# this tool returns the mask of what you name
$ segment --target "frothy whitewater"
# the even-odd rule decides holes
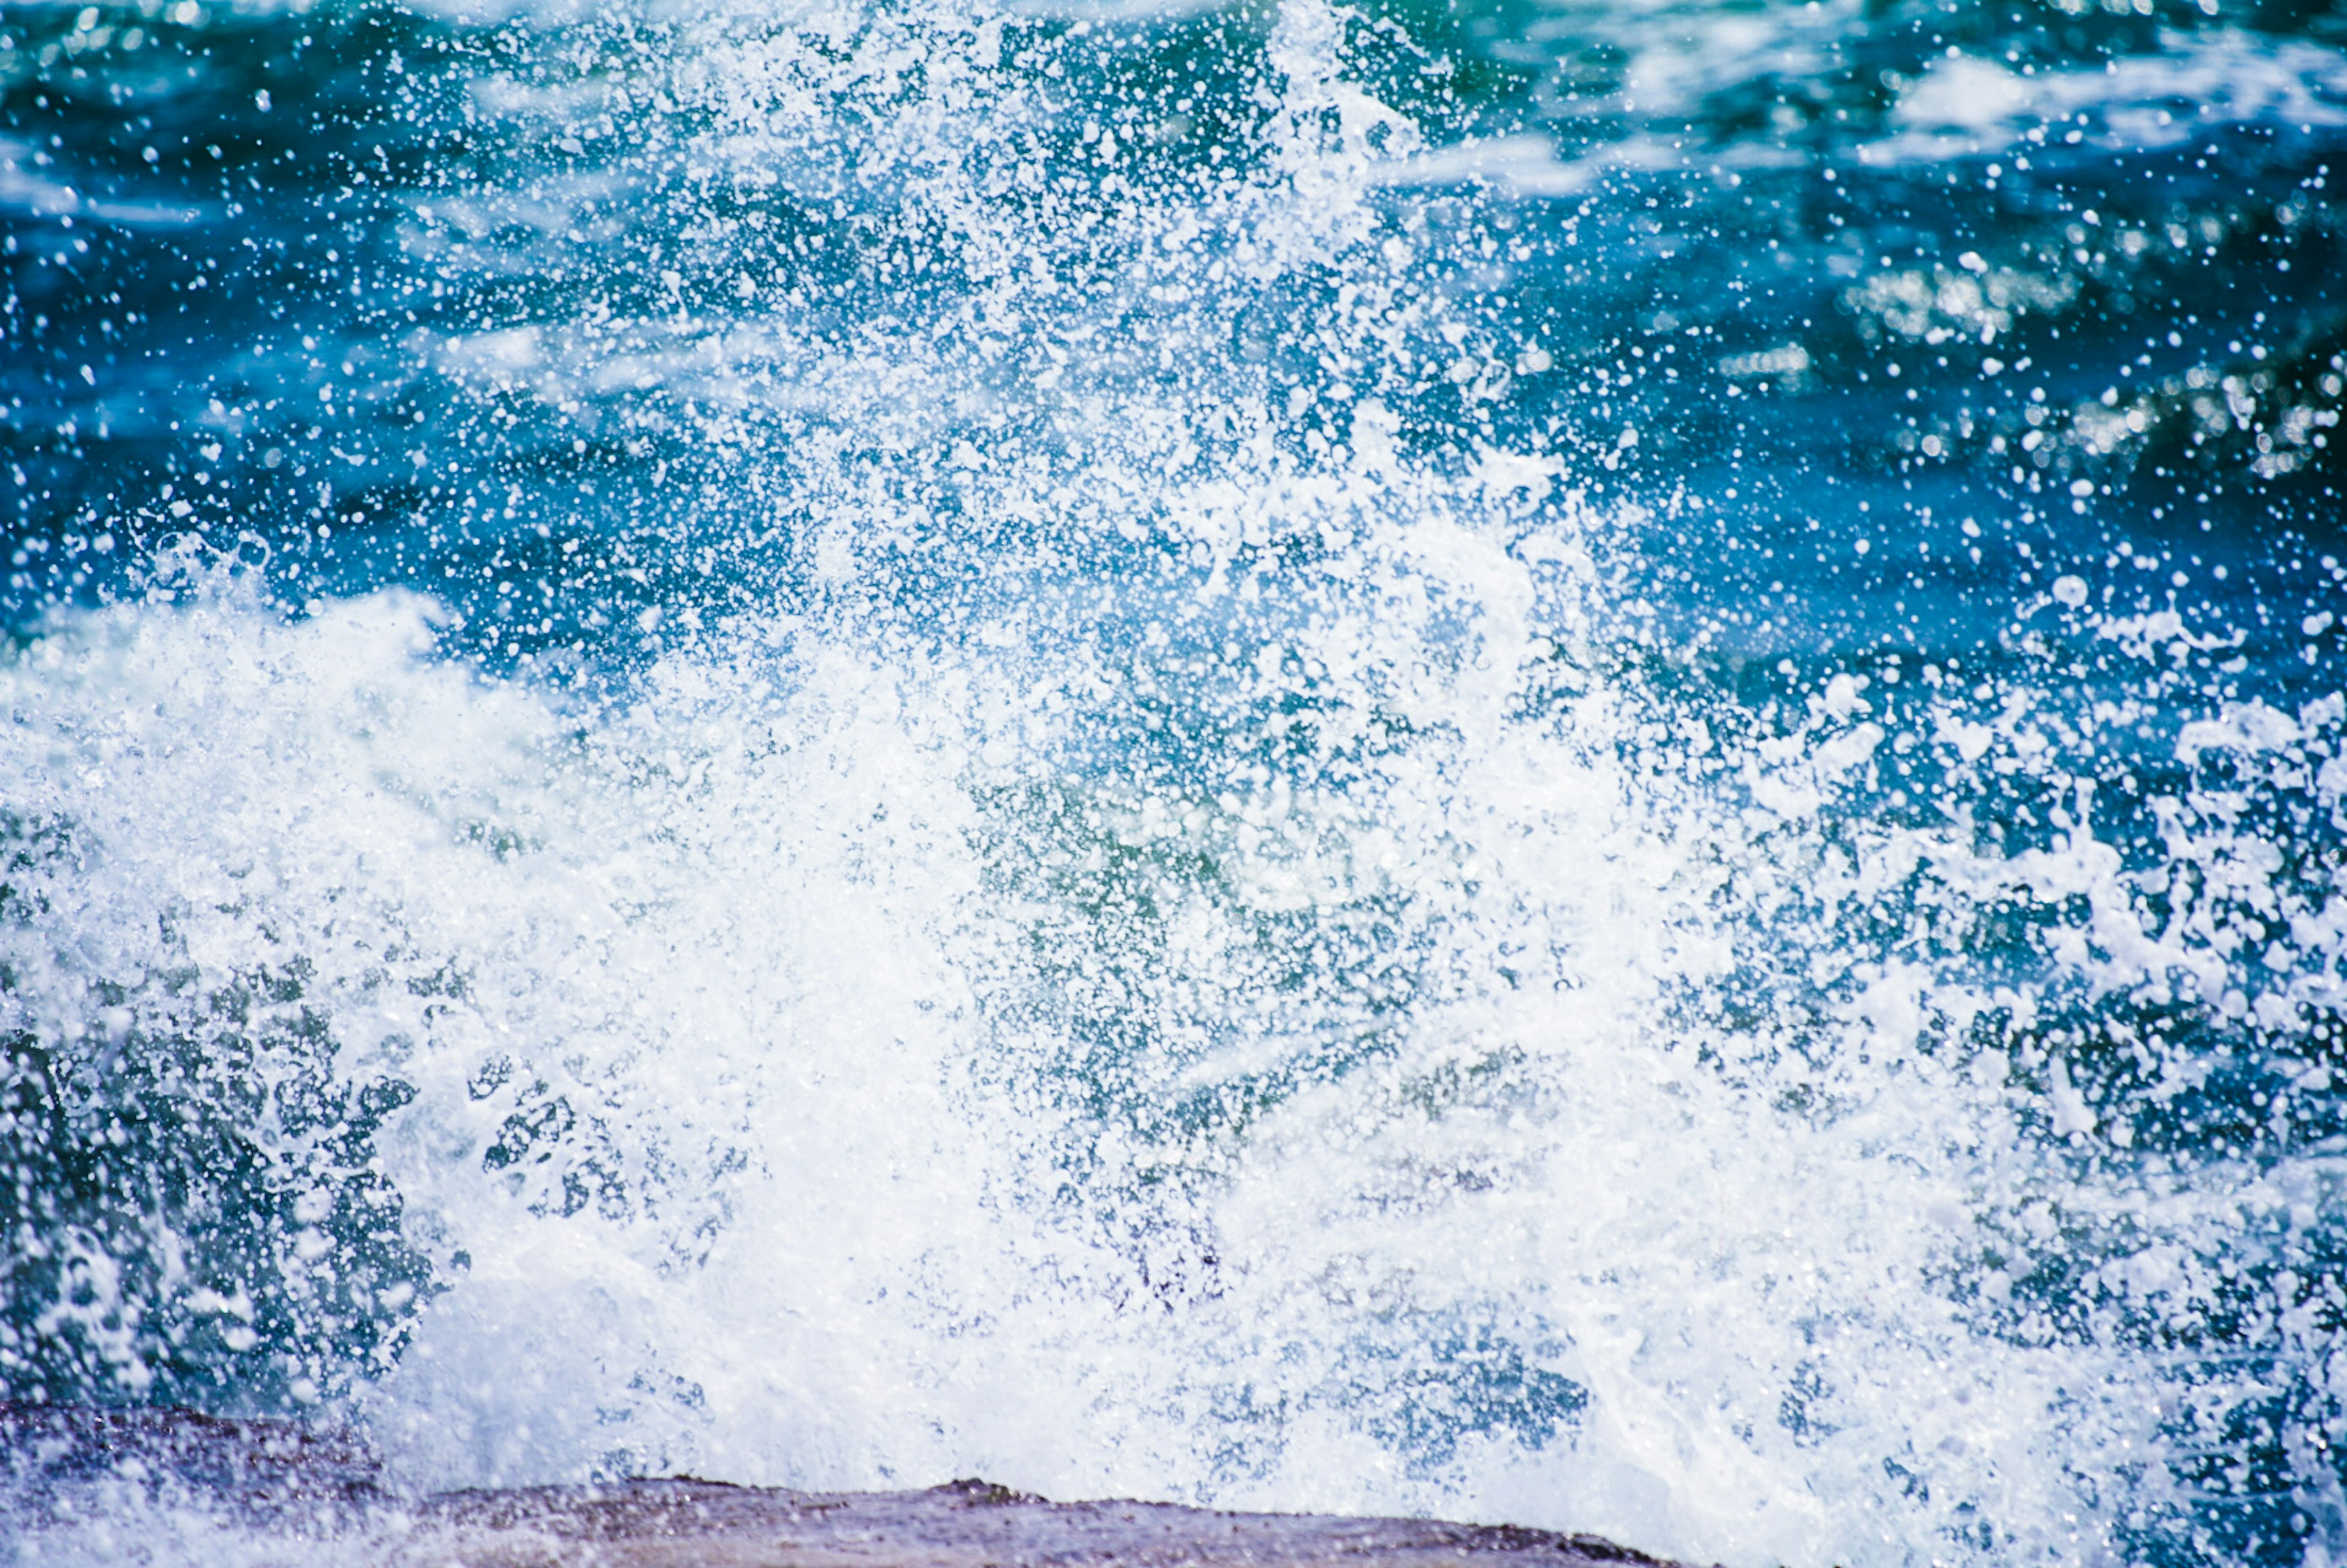
[[[1,1393],[348,1419],[417,1488],[679,1473],[809,1487],[908,1487],[973,1473],[1040,1492],[1519,1521],[1725,1563],[2329,1563],[2342,1535],[2342,888],[2347,702],[2338,692],[2336,177],[2347,77],[2330,21],[2106,9],[1943,38],[1932,13],[1795,6],[1357,12],[1286,0],[1273,13],[705,7],[630,17],[148,5],[9,13],[7,203],[17,638],[0,670]],[[232,1560],[233,1536],[156,1532],[138,1550]]]

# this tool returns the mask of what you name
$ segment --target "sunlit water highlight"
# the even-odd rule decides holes
[[[2346,360],[2332,164],[2347,135],[2347,36],[2331,10],[1576,7],[1351,11],[1291,4],[1193,12],[701,8],[621,19],[390,8],[24,7],[3,16],[15,646],[0,674],[6,1129],[0,1390],[10,1396],[351,1419],[418,1488],[676,1472],[805,1486],[917,1485],[972,1472],[1042,1492],[1515,1520],[1723,1563],[2326,1562],[2347,1543],[2341,1488],[2342,740],[2337,425]],[[233,1559],[209,1526],[141,1549]]]

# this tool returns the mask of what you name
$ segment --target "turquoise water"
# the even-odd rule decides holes
[[[674,1472],[810,1486],[917,1485],[974,1472],[1038,1492],[1506,1518],[1725,1563],[2330,1563],[2347,1544],[2342,1479],[2342,688],[2347,14],[2319,5],[1699,4],[1168,7],[273,5],[176,3],[0,10],[0,358],[10,550],[1,763],[1,1395],[351,1420],[419,1488]]]

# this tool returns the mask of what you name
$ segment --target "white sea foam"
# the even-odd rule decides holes
[[[589,712],[436,657],[424,601],[381,595],[290,625],[230,588],[63,625],[8,668],[11,807],[72,825],[73,868],[45,881],[43,919],[10,930],[14,1021],[63,1043],[98,1026],[89,985],[113,980],[143,1026],[229,975],[300,969],[303,1005],[332,1019],[338,1074],[392,1073],[417,1090],[377,1149],[447,1287],[355,1406],[410,1481],[451,1486],[670,1469],[810,1486],[917,1483],[974,1470],[1056,1495],[1136,1492],[1290,1508],[1424,1509],[1569,1525],[1721,1560],[1900,1561],[1967,1519],[1993,1523],[1998,1553],[2087,1551],[2077,1489],[2158,1449],[2165,1369],[2123,1348],[2001,1334],[1949,1294],[1990,1228],[2113,1211],[2142,1236],[2103,1266],[2148,1295],[2190,1291],[2211,1235],[2248,1205],[2317,1201],[2336,1175],[2324,1161],[2155,1194],[2055,1168],[2022,1125],[2037,1101],[2002,1056],[1958,1050],[1945,1026],[1993,1000],[1892,952],[1815,950],[1800,1022],[1714,1033],[1673,997],[1725,982],[1764,923],[1885,897],[1925,857],[1963,907],[2015,884],[2095,905],[2070,964],[2111,986],[2229,971],[2206,940],[2098,938],[2134,915],[2125,877],[2090,839],[2002,861],[1896,832],[1847,852],[1819,835],[1816,810],[1873,743],[1862,716],[1821,706],[1805,739],[1729,760],[1778,782],[1742,808],[1699,783],[1693,741],[1626,764],[1619,743],[1647,720],[1634,692],[1593,688],[1561,727],[1522,720],[1536,560],[1573,556],[1554,514],[1514,543],[1423,497],[1368,554],[1376,604],[1325,615],[1300,651],[1389,698],[1436,738],[1341,788],[1309,784],[1236,806],[1138,793],[1108,843],[1207,842],[1230,864],[1225,893],[1153,872],[1163,958],[1124,993],[1160,1030],[1107,1112],[1088,1114],[1037,997],[1130,951],[1033,947],[1070,915],[1000,889],[1071,845],[1020,842],[989,821],[1006,781],[1053,776],[1054,728],[1010,655],[947,659],[738,624],[661,664],[623,709]],[[1380,1050],[1337,1069],[1296,1030],[1345,1026],[1346,982],[1323,974],[1276,1006],[1259,996],[1257,915],[1354,907],[1374,891],[1415,936],[1418,999]],[[1255,1093],[1261,1112],[1183,1135],[1148,1112],[1201,1087]],[[2191,747],[2273,747],[2300,720],[2243,713],[2191,731]],[[487,1152],[558,1098],[569,1132],[509,1160]],[[2055,1132],[2093,1140],[2102,1123],[2055,1068]],[[2329,985],[2336,938],[2308,927],[2306,984]],[[1536,1398],[1543,1379],[1586,1393],[1578,1412]]]

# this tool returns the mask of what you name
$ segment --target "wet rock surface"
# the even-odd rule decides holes
[[[365,1564],[389,1568],[1072,1568],[1097,1563],[1129,1568],[1268,1568],[1487,1565],[1669,1564],[1594,1535],[1420,1520],[1235,1513],[1141,1501],[1056,1502],[974,1478],[919,1491],[856,1493],[743,1487],[691,1478],[403,1496],[388,1485],[363,1441],[346,1431],[282,1421],[231,1419],[175,1411],[87,1409],[0,1403],[0,1533],[31,1548],[30,1560],[77,1561],[127,1548],[142,1562],[200,1561],[226,1551],[241,1561]]]
[[[259,1518],[329,1509],[360,1510],[390,1502],[378,1461],[356,1436],[342,1429],[270,1419],[238,1419],[169,1409],[67,1408],[0,1400],[0,1512],[19,1523],[84,1512],[94,1501],[179,1496]]]
[[[435,1499],[399,1562],[439,1562],[451,1551],[467,1564],[771,1564],[794,1568],[1002,1568],[1088,1564],[1169,1565],[1426,1565],[1495,1562],[1526,1564],[1656,1563],[1658,1560],[1595,1536],[1426,1521],[1232,1513],[1132,1501],[1051,1502],[971,1479],[924,1491],[885,1493],[812,1493],[731,1487],[693,1481],[637,1481],[616,1487],[470,1494]]]

